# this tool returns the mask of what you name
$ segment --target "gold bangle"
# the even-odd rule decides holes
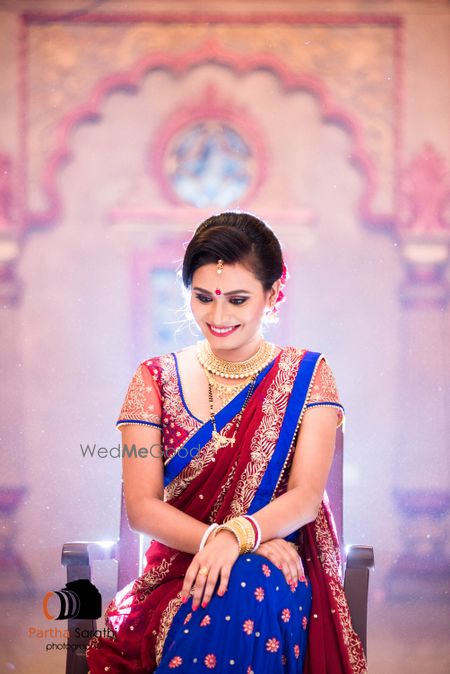
[[[222,530],[227,530],[232,532],[236,539],[238,543],[239,549],[240,551],[241,546],[241,542],[238,533],[233,529],[226,524],[222,524],[213,531],[213,537],[215,538],[218,532]]]
[[[231,531],[235,536],[239,545],[239,554],[243,554],[253,550],[255,543],[255,532],[250,522],[246,518],[240,517],[236,517],[226,522],[218,527],[214,530],[214,537],[222,529]]]

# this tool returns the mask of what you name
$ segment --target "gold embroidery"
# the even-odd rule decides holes
[[[161,660],[165,641],[175,615],[182,604],[181,599],[178,594],[175,598],[171,599],[161,615],[159,631],[156,640],[155,650],[156,662],[158,666]]]
[[[238,463],[238,459],[237,458],[230,470],[226,480],[221,486],[220,491],[208,518],[210,523],[215,522],[216,515],[222,504],[226,495],[228,492],[234,479]]]
[[[310,395],[314,385],[316,374],[320,368],[320,366],[323,361],[324,356],[320,355],[316,362],[311,378],[307,393],[305,397],[305,402],[300,413],[296,426],[295,432],[282,469],[276,484],[271,500],[274,500],[277,496],[277,491],[283,479],[286,468],[290,465],[293,456],[295,452],[297,435],[300,426],[303,418]],[[302,350],[299,354],[300,359],[299,368],[306,352],[306,350]]]
[[[314,523],[315,536],[319,552],[319,557],[322,567],[330,579],[330,588],[338,609],[338,614],[341,625],[345,645],[346,645],[353,674],[367,674],[367,666],[364,657],[360,640],[353,628],[349,610],[342,584],[341,558],[338,546],[336,546],[327,524],[324,503],[322,503],[317,517]]]
[[[294,347],[286,347],[280,354],[278,371],[268,389],[262,405],[262,416],[260,424],[251,441],[250,450],[250,459],[242,473],[236,488],[229,515],[226,519],[230,519],[247,512],[253,498],[272,455],[278,439],[284,413],[295,378],[299,363],[298,350]]]
[[[120,413],[119,420],[147,421],[157,424],[161,427],[161,419],[158,399],[157,386],[146,366],[141,363],[135,372],[128,388]]]
[[[188,433],[183,443],[186,443],[199,428],[203,423],[191,416],[186,409],[181,397],[178,382],[175,360],[173,354],[166,354],[159,357],[159,361],[161,366],[161,373],[163,404],[163,419],[169,417],[175,421],[179,427],[183,428]],[[166,452],[170,451],[174,453],[164,462],[166,466],[181,447],[175,448],[165,446],[165,439],[163,434],[163,442]]]
[[[334,375],[326,359],[326,356],[323,356],[317,371],[308,404],[321,403],[336,403],[341,404],[339,393]],[[335,407],[338,411],[338,417],[337,428],[343,423],[344,413],[343,409],[340,407]]]
[[[172,563],[179,554],[178,550],[174,555],[171,556],[169,560],[163,559],[160,564],[145,573],[134,581],[132,591],[138,601],[142,602],[153,589],[161,584],[164,577],[168,575]]]
[[[164,500],[170,502],[182,493],[189,483],[199,475],[211,461],[215,460],[215,456],[219,450],[215,446],[212,437],[200,450],[196,456],[192,458],[187,466],[165,487],[164,494]],[[224,433],[229,435],[233,423],[233,419],[224,426]]]

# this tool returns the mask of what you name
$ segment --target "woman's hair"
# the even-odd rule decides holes
[[[186,249],[183,261],[182,272],[183,285],[187,288],[191,287],[193,273],[201,266],[211,263],[217,263],[218,259],[222,259],[226,263],[240,263],[252,272],[261,283],[265,291],[269,290],[275,281],[281,277],[283,272],[283,261],[281,247],[278,239],[269,226],[256,217],[244,212],[226,212],[210,217],[199,225]]]

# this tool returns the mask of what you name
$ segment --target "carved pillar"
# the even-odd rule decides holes
[[[0,359],[0,377],[2,392],[2,404],[0,408],[0,422],[2,446],[4,450],[2,454],[2,479],[0,483],[0,571],[3,589],[2,594],[15,591],[19,581],[21,590],[25,591],[28,595],[34,591],[33,579],[16,546],[17,526],[16,516],[28,489],[24,486],[23,461],[24,426],[23,401],[24,386],[21,353],[20,326],[18,311],[20,296],[20,284],[16,276],[16,267],[20,250],[17,226],[17,212],[14,208],[11,172],[11,162],[8,156],[0,153],[0,331],[1,338]]]
[[[450,408],[449,381],[450,372],[449,289],[445,274],[449,258],[450,228],[445,219],[445,208],[450,194],[447,175],[442,161],[428,145],[412,162],[405,173],[403,187],[404,200],[398,228],[398,240],[405,269],[405,277],[400,287],[399,333],[400,337],[399,386],[397,399],[398,421],[395,455],[393,498],[400,518],[402,549],[387,577],[388,596],[392,598],[450,598],[450,549],[448,545],[450,502],[450,425],[448,412]]]

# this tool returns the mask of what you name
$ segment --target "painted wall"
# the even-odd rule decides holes
[[[0,316],[3,399],[3,485],[25,484],[29,490],[17,516],[17,546],[29,566],[40,592],[65,584],[58,559],[64,540],[114,539],[118,533],[120,466],[117,459],[83,458],[79,444],[112,447],[121,439],[114,425],[131,374],[140,360],[154,354],[155,324],[174,320],[174,314],[156,315],[154,291],[145,273],[145,261],[164,259],[175,269],[197,220],[190,212],[175,209],[168,226],[157,218],[171,207],[150,166],[160,133],[178,112],[204,104],[204,97],[215,97],[217,106],[249,122],[263,151],[265,181],[245,207],[267,216],[285,246],[290,273],[281,325],[267,335],[274,340],[327,353],[347,412],[345,529],[347,542],[374,544],[378,571],[372,578],[375,601],[384,600],[384,577],[401,550],[399,514],[394,507],[393,492],[398,485],[449,490],[448,421],[443,413],[447,393],[406,378],[412,362],[432,363],[444,383],[449,377],[448,343],[450,316],[449,307],[406,318],[399,301],[399,288],[406,275],[395,234],[362,223],[359,205],[367,187],[367,175],[350,160],[357,144],[353,130],[338,120],[327,119],[318,95],[304,87],[288,89],[271,68],[251,69],[239,75],[230,66],[208,63],[178,74],[166,69],[149,70],[134,90],[114,90],[103,98],[96,118],[75,124],[67,140],[72,155],[55,176],[62,207],[55,224],[27,235],[16,271],[24,286],[20,302],[14,308],[5,304]],[[397,126],[398,166],[405,166],[430,142],[449,166],[450,157],[448,65],[450,13],[446,2],[376,2],[376,14],[399,17],[403,23],[401,76],[393,71],[394,89],[382,88],[375,63],[373,79],[356,62],[370,63],[370,55],[352,51],[352,41],[342,42],[335,56],[353,64],[352,76],[368,77],[367,106],[377,91],[391,91],[393,106],[384,113]],[[25,204],[37,211],[45,207],[45,197],[36,179],[44,152],[57,144],[53,117],[26,120],[41,131],[28,149],[30,185],[27,199],[20,178],[21,135],[24,122],[20,99],[19,22],[15,8],[0,7],[1,116],[0,151],[13,158],[14,214]],[[27,83],[43,83],[42,70],[50,58],[60,59],[61,90],[54,90],[56,108],[61,97],[87,84],[87,74],[79,72],[69,50],[53,52],[35,30],[29,43]],[[296,13],[373,14],[373,3],[340,3],[277,3],[276,13]],[[396,201],[399,183],[393,175],[377,175],[379,189],[373,209],[385,214]],[[380,135],[379,168],[395,167],[394,147]],[[142,12],[140,3],[103,2],[99,12]],[[254,2],[227,4],[226,13],[250,16],[262,10]],[[27,93],[38,115],[41,95],[48,105],[52,91],[32,88]],[[364,107],[364,100],[353,101],[350,94],[345,110],[351,116]],[[171,12],[199,9],[199,3],[171,3]],[[177,233],[173,243],[161,242],[171,225]],[[284,27],[275,21],[273,39],[282,41]],[[99,46],[99,59],[105,59],[108,27],[104,27],[105,42]],[[182,337],[167,346],[170,351],[189,341]],[[55,3],[42,2],[39,10],[55,10]],[[435,396],[436,405],[425,406],[425,389],[427,400]],[[389,133],[390,123],[373,124]],[[133,211],[147,214],[140,220],[129,215]],[[359,41],[366,29],[354,29]],[[187,31],[186,44],[195,39]],[[405,359],[405,333],[409,343]]]

